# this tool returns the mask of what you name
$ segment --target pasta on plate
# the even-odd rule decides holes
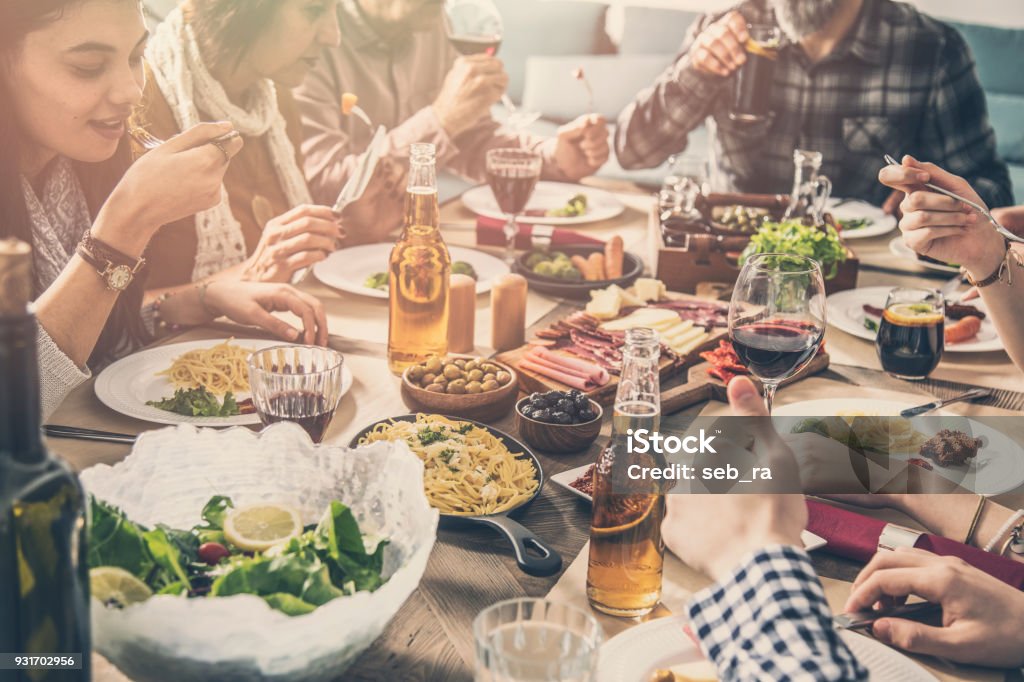
[[[418,414],[415,422],[396,420],[380,423],[359,440],[360,445],[381,441],[403,440],[424,463],[424,489],[430,504],[443,513],[457,515],[481,515],[505,512],[528,500],[539,486],[538,477],[531,459],[509,451],[502,441],[489,431],[470,422],[452,420],[441,416]]]
[[[212,393],[217,394],[248,392],[250,388],[248,376],[248,359],[254,349],[232,345],[233,338],[208,348],[192,350],[182,354],[174,360],[169,368],[156,374],[159,376],[166,376],[176,388],[195,388],[204,387]]]

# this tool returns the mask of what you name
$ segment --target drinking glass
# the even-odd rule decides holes
[[[944,347],[944,298],[938,290],[927,288],[895,288],[890,291],[876,337],[876,349],[882,368],[894,377],[909,380],[921,380],[926,378],[940,362]]]
[[[480,612],[474,620],[473,627],[476,649],[475,682],[590,682],[595,680],[599,649],[603,639],[603,630],[592,614],[574,606],[533,598],[521,598],[498,602]]]
[[[515,240],[518,229],[516,219],[524,210],[540,177],[542,165],[542,158],[539,153],[517,148],[498,148],[487,151],[485,164],[487,180],[501,211],[507,215],[508,219],[504,229],[506,244],[505,261],[511,265],[515,257]]]
[[[465,56],[479,54],[495,55],[500,47],[504,29],[500,12],[492,0],[445,0],[443,8],[444,19],[447,36],[452,47],[460,54]],[[518,108],[506,93],[500,98],[508,113],[507,124],[515,130],[521,130],[540,118],[541,112],[524,111]]]
[[[669,174],[664,178],[659,195],[659,211],[662,222],[674,218],[681,218],[693,222],[700,221],[702,217],[697,207],[697,200],[705,190],[707,179],[706,164],[702,161],[689,157],[681,157],[671,156],[669,162]]]
[[[249,378],[254,406],[264,426],[281,421],[291,421],[301,426],[315,443],[321,442],[339,403],[342,391],[344,358],[342,354],[329,348],[300,345],[280,345],[253,352],[249,359]]]
[[[826,324],[825,289],[820,266],[816,261],[802,256],[774,253],[756,254],[747,260],[738,277],[731,300],[728,317],[728,327],[733,346],[741,362],[764,385],[764,401],[770,415],[777,386],[804,368],[814,357],[822,341]]]
[[[770,104],[775,68],[782,36],[779,28],[769,24],[748,24],[749,39],[744,47],[747,53],[747,60],[737,71],[734,86],[732,107],[729,115],[730,119],[743,123],[752,123],[764,120],[771,116]]]
[[[794,165],[794,177],[789,204],[783,218],[784,220],[799,219],[810,216],[816,225],[822,225],[824,221],[824,213],[832,188],[832,183],[826,176],[819,173],[823,160],[823,153],[811,150],[796,149],[793,153]]]

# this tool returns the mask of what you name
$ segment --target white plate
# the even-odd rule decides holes
[[[864,326],[865,313],[862,306],[868,304],[878,308],[884,308],[890,287],[864,287],[835,293],[827,297],[827,317],[828,323],[843,331],[874,343],[875,333]],[[969,341],[944,346],[945,352],[984,352],[1001,351],[1005,349],[998,336],[992,319],[988,315],[983,321],[978,335]],[[987,310],[981,299],[975,299],[967,302],[987,314]]]
[[[172,396],[175,388],[168,378],[156,375],[170,366],[174,359],[188,351],[206,348],[221,342],[215,339],[180,343],[147,349],[121,359],[104,369],[97,378],[94,385],[96,395],[105,405],[124,415],[159,424],[178,424],[185,423],[213,427],[260,424],[259,416],[255,413],[226,417],[196,417],[181,415],[146,405],[147,401],[159,400]],[[261,349],[286,343],[282,341],[260,339],[233,339],[232,344],[246,348]],[[342,395],[349,390],[353,381],[351,370],[343,365]],[[234,396],[239,402],[251,397],[247,391]]]
[[[699,661],[704,657],[697,645],[683,631],[687,618],[679,616],[655,620],[633,627],[612,638],[601,647],[597,682],[648,682],[655,670]],[[863,666],[869,670],[871,680],[899,680],[903,682],[936,682],[936,678],[907,657],[871,638],[848,631],[841,631],[840,636]]]
[[[314,275],[326,285],[350,293],[388,300],[388,292],[364,286],[366,279],[376,273],[387,271],[389,258],[393,247],[392,243],[376,243],[340,249],[313,266]],[[478,276],[476,294],[485,293],[491,289],[495,280],[510,271],[508,266],[501,260],[483,252],[458,246],[448,246],[451,262],[463,261],[472,265]]]
[[[827,211],[838,220],[870,219],[872,223],[859,229],[840,232],[844,240],[869,238],[884,235],[896,228],[898,222],[895,216],[886,214],[882,209],[864,201],[856,200],[850,200],[836,207],[840,199],[829,199]]]
[[[971,437],[982,437],[985,441],[977,456],[961,466],[942,467],[935,464],[932,471],[981,495],[999,495],[1024,485],[1024,451],[1014,440],[988,424],[940,410],[912,420],[914,427],[927,437],[931,437],[941,429],[948,428],[970,432]],[[853,397],[804,401],[780,406],[773,408],[772,418],[786,418],[775,423],[776,429],[787,434],[793,427],[790,417],[834,416],[841,412],[883,416],[897,416],[901,410],[928,402],[923,395],[919,402],[909,402],[857,398]],[[892,454],[893,458],[905,459],[917,455],[904,455]]]
[[[516,221],[523,224],[566,225],[579,225],[613,218],[624,212],[625,205],[611,193],[592,187],[575,184],[544,181],[539,181],[525,210],[549,210],[565,206],[571,198],[577,194],[585,194],[587,198],[587,210],[584,215],[574,217],[520,216]],[[505,220],[508,216],[501,211],[490,187],[486,185],[480,185],[465,192],[462,196],[463,204],[473,212],[486,217]]]
[[[590,503],[592,497],[584,493],[571,486],[571,483],[584,474],[591,465],[587,464],[573,469],[549,476],[550,481]],[[805,550],[812,551],[823,547],[828,543],[822,538],[806,530],[802,531],[802,538]]]
[[[918,259],[916,253],[904,243],[902,237],[897,237],[890,241],[889,246],[890,252],[894,254],[910,261],[917,265],[926,269],[953,274],[959,272],[959,268],[947,265],[934,263]]]

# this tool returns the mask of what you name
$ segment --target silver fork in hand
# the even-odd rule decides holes
[[[962,197],[937,185],[930,183],[923,183],[925,187],[959,201],[975,210],[984,216],[995,228],[998,233],[1008,240],[1013,242],[1024,243],[1024,238],[1015,234],[1002,226],[991,214],[984,206]],[[887,154],[883,157],[889,165],[900,166],[900,164],[891,156]]]
[[[165,142],[158,138],[143,128],[134,126],[129,129],[129,134],[139,145],[148,150],[155,149]]]

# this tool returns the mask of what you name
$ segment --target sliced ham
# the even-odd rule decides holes
[[[525,358],[519,361],[518,365],[520,369],[524,369],[558,381],[566,385],[579,390],[587,390],[594,387],[588,380],[547,366],[535,363]]]
[[[584,379],[589,381],[593,380],[591,374],[568,367],[551,361],[534,353],[527,353],[523,358],[535,364],[547,367],[551,369],[564,372]]]
[[[608,382],[610,378],[608,373],[603,367],[587,361],[569,357],[555,353],[545,348],[535,348],[534,354],[548,361],[582,373],[587,376],[600,385],[603,385]]]

